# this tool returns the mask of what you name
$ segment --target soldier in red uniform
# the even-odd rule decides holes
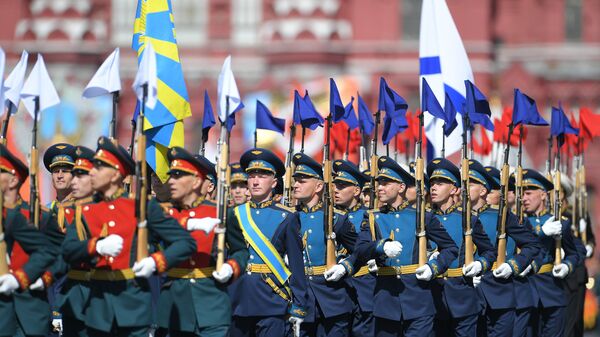
[[[147,336],[152,320],[151,294],[148,279],[154,272],[162,273],[184,261],[195,251],[196,245],[191,236],[172,218],[165,217],[159,204],[153,199],[147,202],[147,221],[138,223],[135,213],[135,200],[124,195],[123,180],[134,171],[134,163],[125,149],[106,137],[101,137],[98,142],[98,149],[94,157],[94,167],[90,172],[92,185],[99,199],[96,203],[77,206],[74,222],[85,228],[85,238],[81,240],[76,231],[68,231],[63,246],[63,257],[71,264],[86,262],[92,265],[90,276],[90,293],[85,310],[85,322],[88,336]],[[148,228],[148,237],[163,243],[164,250],[156,252],[137,261],[137,228]]]
[[[246,266],[248,253],[240,227],[234,224],[226,228],[226,244],[228,251],[228,258],[219,271],[215,271],[216,261],[218,225],[221,221],[216,218],[216,204],[206,200],[206,195],[201,192],[208,174],[215,175],[214,166],[204,157],[191,154],[182,148],[176,147],[168,152],[170,167],[168,184],[170,188],[172,207],[167,210],[168,214],[177,219],[181,226],[192,234],[198,248],[192,256],[167,272],[167,280],[162,289],[159,301],[158,323],[160,327],[167,328],[172,336],[188,336],[217,337],[227,336],[231,320],[231,304],[226,289],[227,284],[237,278]]]

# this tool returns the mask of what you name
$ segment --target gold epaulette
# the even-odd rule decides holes
[[[569,220],[569,218],[563,215],[562,217],[561,215],[561,220],[565,220],[563,221]]]
[[[374,208],[376,209],[368,209],[367,212],[369,213],[373,213],[380,212],[380,209],[378,208]]]
[[[490,208],[495,210],[499,210],[499,205],[490,205]]]
[[[279,208],[287,211],[291,213],[293,213],[297,210],[293,207],[289,207],[283,204],[279,203],[275,204],[275,206]]]
[[[62,207],[64,208],[69,207],[73,207],[75,203],[75,201],[74,200],[70,200],[59,204],[58,206],[59,208]]]
[[[432,212],[432,208],[430,206],[426,206],[425,209],[426,212]]]
[[[334,208],[334,212],[335,214],[346,215],[347,213],[347,212],[340,210]]]

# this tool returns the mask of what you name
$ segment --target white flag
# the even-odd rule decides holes
[[[92,78],[84,90],[82,96],[85,98],[90,98],[108,94],[122,90],[121,89],[121,84],[119,72],[119,59],[120,53],[119,48],[116,48],[103,63]]]
[[[47,71],[42,55],[38,53],[38,59],[24,85],[21,92],[21,98],[26,108],[32,117],[32,119],[35,115],[35,103],[34,98],[39,96],[39,108],[38,121],[40,117],[41,112],[60,103],[60,99]]]
[[[4,96],[6,100],[6,107],[11,103],[18,108],[21,98],[21,93],[24,83],[28,59],[28,55],[27,51],[23,51],[20,60],[16,65],[13,70],[8,76],[4,82],[3,86],[4,88]]]
[[[143,101],[143,86],[147,84],[147,92],[146,105],[150,110],[155,108],[157,101],[157,74],[156,55],[151,43],[147,40],[146,46],[138,66],[138,71],[132,85],[133,90],[134,90],[139,101]]]
[[[420,84],[424,76],[439,102],[445,103],[445,93],[450,97],[457,111],[462,111],[462,107],[466,97],[465,80],[473,81],[473,75],[466,51],[445,0],[423,0],[420,30]],[[443,121],[426,113],[424,122],[427,139],[432,143],[435,150],[435,157],[440,156],[443,138]],[[462,132],[462,117],[460,113],[456,116],[458,125],[452,133],[446,138],[445,149],[447,156],[459,150],[462,144],[461,136]]]
[[[241,99],[231,67],[231,56],[229,55],[225,60],[218,78],[218,93],[219,115],[221,122],[225,123],[227,117],[243,107]],[[227,105],[227,100],[229,100],[229,105]]]

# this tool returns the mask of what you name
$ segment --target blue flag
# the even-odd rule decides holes
[[[336,123],[343,119],[345,115],[345,109],[342,102],[337,86],[334,80],[330,77],[330,112],[332,116],[333,123]]]
[[[285,131],[285,119],[274,117],[268,108],[261,102],[258,99],[256,102],[256,129],[263,129],[275,131],[283,135],[284,135]]]
[[[295,90],[294,95],[294,100],[293,123],[296,125],[302,125],[302,127],[308,128],[314,130],[318,127],[323,125],[324,120],[316,110],[310,99],[307,92],[304,98],[301,97],[297,90]]]
[[[563,110],[559,102],[559,108],[553,107],[552,106],[551,126],[551,135],[557,137],[559,142],[559,146],[562,146],[564,142],[564,134],[570,134],[579,135],[579,129],[573,127],[570,123]]]
[[[348,125],[349,129],[351,130],[355,129],[359,127],[359,123],[356,116],[353,105],[354,99],[354,97],[351,97],[351,101],[346,105],[345,109],[345,113],[343,117],[344,122]]]
[[[470,80],[465,80],[466,94],[466,99],[463,113],[467,113],[472,124],[471,128],[478,124],[491,131],[494,131],[494,126],[491,120],[490,121],[491,111],[486,97]]]
[[[514,100],[512,122],[514,126],[521,124],[528,125],[547,126],[548,122],[543,119],[540,114],[537,108],[535,100],[525,94],[521,93],[519,89],[515,89],[514,94]]]
[[[391,88],[386,83],[385,79],[381,78],[380,81],[380,86],[379,109],[387,111],[384,120],[384,126],[382,138],[384,144],[388,144],[393,139],[395,135],[408,127],[408,122],[406,118],[406,113],[408,106],[407,102]]]
[[[207,142],[210,129],[216,124],[216,120],[215,120],[213,111],[209,96],[206,89],[205,91],[204,96],[204,111],[202,123],[202,138],[204,142]]]
[[[372,132],[375,126],[375,122],[374,122],[372,114],[369,110],[366,104],[360,95],[358,95],[358,115],[360,127],[363,134],[367,135],[371,135]]]
[[[450,123],[446,122],[445,121],[444,128],[444,134],[445,136],[449,136],[454,130],[458,125],[458,123],[456,119],[457,111],[449,95],[446,92],[445,96],[445,100],[444,111],[447,118]]]
[[[428,112],[435,117],[444,120],[445,125],[451,124],[451,121],[447,115],[445,110],[441,106],[435,95],[432,90],[427,81],[423,76],[422,81],[421,109]],[[455,119],[455,116],[452,118]]]

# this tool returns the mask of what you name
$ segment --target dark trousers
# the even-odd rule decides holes
[[[533,333],[532,332],[531,318],[532,308],[525,308],[523,309],[517,309],[515,313],[515,318],[514,323],[513,332],[512,336],[517,337],[532,337]]]
[[[91,328],[87,328],[88,335],[91,337],[147,337],[149,334],[149,327],[145,326],[143,327],[133,327],[125,328],[123,327],[115,328],[110,332],[106,332],[98,330]]]
[[[62,321],[63,319],[63,337],[86,337],[88,336],[86,327],[84,322],[79,320],[74,317],[67,316],[63,316]]]
[[[436,319],[434,321],[434,326],[435,336],[440,337],[476,337],[477,333],[477,322],[479,315],[477,314],[467,316],[458,318],[451,318],[446,320]]]
[[[427,337],[431,335],[433,330],[433,315],[430,315],[411,320],[397,321],[389,320],[381,318],[375,318],[375,337],[398,337],[402,336],[411,337],[423,336]]]
[[[305,323],[301,324],[301,337],[346,337],[350,336],[350,314],[344,314],[342,315],[334,316],[329,318],[321,317],[317,318],[315,322]]]
[[[506,309],[494,310],[488,307],[486,310],[487,337],[513,337],[513,330],[515,319],[515,309]]]
[[[288,323],[284,316],[261,316],[245,317],[233,316],[232,325],[230,329],[230,337],[259,337],[282,336],[287,336],[291,331]]]
[[[355,308],[352,315],[351,337],[371,337],[375,335],[374,324],[374,318],[372,312],[365,312],[361,311],[358,305],[355,305]]]
[[[533,317],[533,328],[535,333],[537,330],[537,336],[542,337],[548,337],[563,336],[564,332],[565,312],[565,307],[554,307],[544,308],[540,307],[538,310],[538,314]]]

